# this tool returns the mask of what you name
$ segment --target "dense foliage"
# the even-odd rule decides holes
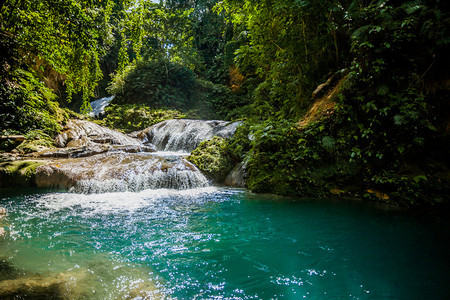
[[[260,5],[227,1],[228,9],[237,9],[240,13],[239,27],[244,21],[250,42],[239,49],[236,58],[246,76],[259,75],[261,83],[255,88],[254,103],[258,119],[252,119],[231,144],[237,152],[243,150],[243,158],[248,157],[248,185],[251,190],[293,195],[314,195],[327,193],[361,195],[387,200],[391,198],[406,205],[443,202],[443,191],[449,186],[447,153],[449,148],[448,125],[448,71],[443,66],[448,65],[449,37],[449,16],[446,4],[438,1],[410,1],[402,2],[380,1],[367,4],[358,1],[342,2],[320,2],[296,1],[289,4],[285,1],[260,1]],[[309,96],[317,83],[310,86],[307,82],[330,74],[326,68],[320,69],[321,65],[329,66],[329,71],[347,74],[339,83],[340,95],[334,99],[335,105],[332,114],[301,127],[296,121],[295,112],[299,104],[315,101]],[[282,10],[286,5],[301,6],[298,24],[308,24],[308,12],[313,11],[321,25],[313,26],[310,34],[319,28],[321,42],[316,45],[329,45],[325,51],[314,50],[314,62],[307,62],[308,54],[299,52],[303,46],[311,50],[319,37],[290,33],[276,23],[269,22],[278,18],[290,18],[290,14]],[[290,77],[289,83],[297,83],[307,92],[297,91],[297,98],[290,94],[289,84],[278,84],[282,78],[277,73],[281,66],[285,68],[280,73]],[[260,34],[263,27],[274,30],[274,37],[268,41]],[[335,58],[330,66],[331,56],[324,53],[335,49]],[[317,69],[319,76],[308,73],[308,67]],[[280,46],[285,32],[290,37]],[[326,13],[330,14],[328,20],[319,18]],[[289,53],[298,60],[285,59]],[[297,45],[288,51],[290,42]],[[298,115],[302,120],[301,108]]]
[[[236,112],[241,106],[247,104],[248,97],[242,93],[234,93],[231,88],[225,85],[216,83],[206,80],[197,78],[194,72],[188,68],[180,64],[166,60],[154,60],[146,61],[138,60],[133,64],[126,67],[123,72],[115,76],[108,90],[115,95],[114,103],[123,105],[128,104],[139,104],[148,106],[154,108],[176,109],[185,113],[190,117],[208,119],[214,118],[229,119],[236,115],[239,116],[239,112]]]
[[[244,1],[224,1],[223,8],[230,13],[237,30],[235,41],[239,46],[235,52],[235,61],[241,72],[251,79],[257,112],[265,117],[274,116],[291,117],[301,111],[311,90],[322,77],[336,68],[339,62],[339,57],[334,19],[336,15],[342,14],[342,8],[338,2],[332,1],[272,1],[264,0],[256,2],[248,0]]]
[[[194,73],[181,65],[168,61],[162,60],[138,61],[133,65],[129,66],[121,73],[115,77],[110,88],[110,92],[116,95],[113,103],[123,104],[144,103],[154,108],[169,107],[182,109],[186,109],[192,106],[193,100],[191,96],[195,81]]]
[[[62,97],[69,102],[74,94],[80,93],[88,105],[88,98],[93,96],[96,83],[102,76],[99,67],[99,59],[110,39],[108,23],[112,2],[105,3],[88,1],[18,1],[9,0],[1,2],[0,11],[0,47],[2,55],[0,69],[0,130],[1,134],[20,133],[24,134],[36,128],[51,136],[60,130],[62,122],[68,118],[68,114],[60,109],[57,101]]]

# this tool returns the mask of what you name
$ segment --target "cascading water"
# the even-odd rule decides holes
[[[107,153],[84,158],[69,159],[64,161],[57,161],[39,168],[36,179],[38,187],[48,187],[60,189],[68,189],[72,192],[83,193],[94,193],[131,191],[135,192],[147,189],[158,189],[162,188],[175,189],[187,189],[205,187],[209,185],[208,179],[192,164],[180,156],[170,156],[157,153],[121,153]]]
[[[111,97],[105,97],[94,101],[90,103],[92,108],[92,111],[88,114],[92,117],[97,117],[105,112],[104,111],[104,110],[110,103],[114,98],[114,96],[109,96]]]
[[[37,168],[36,181],[38,187],[46,188],[63,189],[78,193],[131,192],[141,191],[147,189],[176,189],[181,190],[205,187],[209,186],[209,180],[200,172],[196,166],[184,159],[200,142],[216,135],[229,138],[235,131],[239,123],[232,123],[221,121],[182,120],[169,120],[155,125],[141,132],[134,134],[139,140],[86,121],[72,121],[68,123],[69,128],[62,133],[56,139],[59,145],[67,147],[71,144],[83,144],[72,153],[90,153],[84,148],[95,149],[103,145],[105,140],[110,140],[115,144],[123,145],[121,149],[117,147],[88,157],[79,157],[53,161]],[[126,146],[129,145],[138,150],[150,143],[156,143],[152,147],[161,151],[152,153],[148,152],[128,153]]]
[[[231,137],[235,132],[240,123],[241,122],[232,122],[214,120],[210,121],[180,119],[172,119],[156,124],[136,134],[137,137],[144,141],[144,143],[151,143],[160,151],[179,151],[189,152],[193,150],[198,146],[200,142],[216,136],[227,138]]]

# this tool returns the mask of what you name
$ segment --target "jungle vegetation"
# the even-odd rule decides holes
[[[394,201],[406,206],[431,205],[448,201],[450,112],[449,102],[450,2],[441,0],[322,0],[168,0],[157,3],[147,0],[7,0],[0,3],[0,119],[1,135],[16,134],[39,135],[52,138],[74,111],[85,113],[90,109],[89,101],[113,93],[115,108],[105,117],[104,124],[130,131],[152,121],[144,118],[137,123],[120,124],[120,120],[127,119],[121,112],[170,111],[161,115],[197,118],[212,118],[245,121],[233,139],[209,146],[221,148],[222,157],[228,158],[227,168],[239,162],[246,163],[248,189],[292,196],[328,196],[333,195],[367,197],[379,201]]]

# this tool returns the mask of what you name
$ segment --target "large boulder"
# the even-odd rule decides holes
[[[187,159],[191,162],[195,164],[201,171],[208,175],[208,177],[218,182],[223,182],[225,178],[232,168],[233,166],[232,160],[233,160],[232,155],[226,147],[227,143],[226,139],[216,136],[211,139],[206,141],[201,142],[199,146],[195,150],[191,152]]]
[[[236,187],[240,187],[242,188],[246,186],[246,178],[245,180],[246,174],[246,166],[247,166],[246,162],[241,162],[235,166],[227,176],[224,183],[229,186]]]
[[[30,154],[29,156],[45,158],[69,158],[86,157],[108,152],[124,152],[128,153],[149,152],[153,152],[157,149],[151,144],[144,145],[140,140],[128,136],[124,134],[85,120],[69,120],[64,129],[55,139],[55,143],[59,148],[46,149],[41,151]]]

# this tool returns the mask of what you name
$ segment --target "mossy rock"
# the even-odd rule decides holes
[[[3,188],[20,187],[24,187],[35,186],[36,170],[38,166],[45,164],[42,161],[28,160],[25,161],[16,161],[6,162],[0,163],[0,187]]]
[[[54,148],[55,146],[53,139],[47,134],[41,130],[33,130],[25,135],[26,140],[21,143],[16,149],[23,153],[29,153],[41,151],[50,148]]]
[[[218,182],[222,182],[231,170],[233,166],[232,156],[227,149],[227,140],[223,138],[215,136],[210,140],[201,142],[199,145],[191,154],[191,155],[186,159],[196,165],[199,169],[212,179]]]
[[[15,149],[19,150],[22,153],[28,153],[37,152],[50,148],[54,148],[54,143],[43,140],[25,140]]]

